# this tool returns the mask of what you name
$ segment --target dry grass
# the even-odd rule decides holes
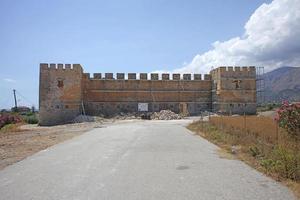
[[[286,134],[278,127],[277,123],[275,123],[273,119],[269,117],[259,116],[221,116],[219,117],[211,117],[210,122],[213,125],[217,127],[222,130],[223,129],[228,131],[229,130],[235,133],[239,134],[248,135],[250,134],[271,143],[275,143],[277,140],[279,135],[281,135]]]
[[[209,122],[202,122],[200,121],[190,124],[188,128],[205,138],[221,147],[229,152],[231,152],[233,146],[239,146],[235,156],[245,162],[249,165],[270,176],[279,181],[282,181],[294,191],[296,195],[300,198],[300,139],[288,135],[284,130],[279,128],[272,118],[260,116],[220,116],[216,117],[211,117]]]
[[[17,132],[21,131],[20,128],[21,125],[23,125],[23,123],[19,123],[17,124],[8,124],[1,128],[0,130],[0,134],[2,134],[12,132]]]

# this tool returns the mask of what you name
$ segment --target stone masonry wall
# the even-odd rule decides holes
[[[138,103],[148,103],[148,112],[159,111],[165,109],[169,109],[175,112],[180,112],[180,104],[187,104],[187,107],[190,114],[198,114],[202,111],[207,110],[211,108],[211,83],[210,76],[206,76],[206,80],[201,80],[197,74],[198,80],[191,80],[191,76],[185,80],[181,79],[175,80],[169,80],[169,74],[163,74],[161,80],[158,80],[158,74],[153,74],[148,77],[152,80],[145,79],[136,79],[137,75],[132,73],[128,75],[128,80],[124,80],[124,76],[119,73],[117,75],[117,80],[113,78],[110,73],[109,79],[101,79],[96,75],[94,73],[94,78],[90,78],[89,74],[85,74],[83,80],[84,89],[83,90],[83,101],[86,112],[92,115],[104,114],[105,115],[111,115],[122,112],[138,112]]]
[[[256,114],[256,71],[255,67],[220,67],[215,69],[210,72],[213,81],[212,92],[212,104],[214,112],[228,113],[237,114]]]
[[[40,64],[40,72],[39,107],[40,125],[51,125],[64,123],[69,121],[76,117],[80,113],[81,109],[80,109],[82,98],[82,76],[83,72],[82,67],[78,64],[64,64],[66,65],[60,64]]]
[[[159,111],[165,109],[169,109],[177,113],[181,112],[181,108],[186,107],[191,115],[195,115],[199,114],[203,111],[211,111],[236,114],[246,113],[251,114],[256,113],[256,76],[255,67],[221,67],[211,71],[208,75],[201,76],[201,74],[155,74],[139,73],[141,74],[129,73],[126,77],[124,73],[112,74],[114,73],[95,73],[92,78],[89,73],[83,73],[82,67],[78,64],[49,64],[40,64],[40,125],[50,125],[68,122],[84,111],[89,115],[104,115],[108,116],[123,112],[138,112],[138,104],[143,103],[148,104],[148,112]]]

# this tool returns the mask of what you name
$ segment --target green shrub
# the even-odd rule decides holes
[[[32,112],[28,112],[27,111],[26,116],[31,116],[36,115]]]
[[[267,158],[261,160],[260,162],[261,166],[263,166],[267,172],[268,173],[276,173],[286,178],[298,181],[300,180],[300,154],[296,151],[291,150],[281,146],[278,146],[274,148],[274,149]]]
[[[295,180],[299,180],[300,178],[300,154],[298,151],[294,150],[294,151],[281,146],[279,146],[275,148],[271,155],[274,160],[277,161],[278,164],[274,167],[275,172],[282,174],[287,178],[289,178]]]
[[[274,172],[276,170],[274,170],[278,164],[278,162],[273,160],[274,159],[262,159],[260,162],[261,166],[263,166],[268,173]]]
[[[267,106],[267,110],[273,110],[274,106],[272,104],[268,104]]]
[[[256,157],[260,155],[261,154],[259,148],[256,146],[250,146],[249,148],[250,154],[254,157]]]
[[[37,124],[39,121],[36,115],[32,115],[30,116],[26,116],[24,117],[24,121],[29,124]]]

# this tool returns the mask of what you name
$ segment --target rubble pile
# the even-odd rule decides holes
[[[126,113],[123,112],[119,113],[120,114],[114,116],[113,118],[115,119],[122,120],[127,120],[136,119],[138,118],[136,113]]]
[[[71,121],[74,123],[78,123],[89,122],[95,122],[95,120],[96,122],[95,117],[86,115],[79,115]]]
[[[178,114],[175,113],[170,110],[162,110],[159,112],[155,112],[151,115],[151,119],[156,120],[171,120],[182,119],[182,117]]]

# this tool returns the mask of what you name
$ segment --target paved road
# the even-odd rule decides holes
[[[286,200],[293,199],[291,192],[285,187],[257,172],[239,161],[220,158],[216,152],[218,148],[200,137],[191,134],[184,126],[187,121],[137,121],[133,122],[122,122],[95,129],[85,134],[40,152],[20,162],[6,168],[0,172],[0,199],[6,200],[41,199],[48,200],[80,199],[85,200],[89,199],[106,200],[140,200],[144,199],[163,200],[181,200],[185,199],[198,200],[222,199],[235,200],[247,199],[251,200],[258,199]]]

